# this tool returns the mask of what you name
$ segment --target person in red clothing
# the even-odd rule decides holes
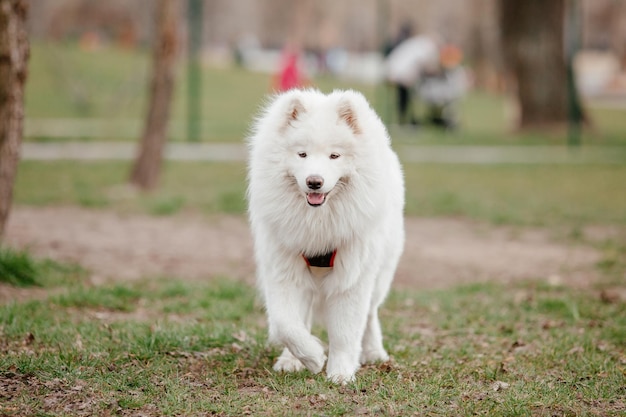
[[[276,74],[274,81],[274,90],[280,92],[287,91],[291,89],[305,86],[307,83],[303,74],[299,67],[299,59],[300,55],[297,49],[288,46],[284,49],[279,73]]]

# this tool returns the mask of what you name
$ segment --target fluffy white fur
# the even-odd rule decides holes
[[[403,208],[404,204],[404,186],[401,166],[390,146],[390,139],[383,124],[362,95],[353,91],[336,91],[328,95],[312,90],[293,90],[274,97],[256,123],[249,141],[248,197],[250,222],[255,244],[258,284],[268,315],[270,341],[285,347],[273,368],[278,371],[299,371],[305,368],[314,373],[321,372],[326,361],[324,345],[311,334],[312,322],[317,319],[326,326],[329,341],[327,377],[338,384],[352,381],[361,363],[388,360],[388,355],[383,346],[378,310],[389,290],[404,244]],[[324,277],[314,273],[302,257],[323,254],[337,249],[334,266]],[[314,176],[323,179],[323,186],[313,191],[306,179]],[[309,202],[319,203],[323,198],[323,204],[312,206]]]

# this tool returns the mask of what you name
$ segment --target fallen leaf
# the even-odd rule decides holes
[[[496,392],[505,390],[509,388],[510,386],[510,384],[502,381],[496,381],[492,386],[493,391],[497,391]]]
[[[238,341],[242,343],[245,343],[248,337],[246,332],[243,330],[241,330],[237,332],[232,334],[232,337]]]
[[[578,353],[583,353],[584,351],[584,349],[580,346],[576,346],[568,351],[567,354],[570,355]]]
[[[33,344],[35,340],[35,336],[32,333],[28,332],[23,341],[23,345],[25,346],[29,346]]]
[[[617,304],[626,302],[626,289],[620,288],[611,288],[607,289],[603,289],[600,293],[600,297],[601,301],[607,304]]]

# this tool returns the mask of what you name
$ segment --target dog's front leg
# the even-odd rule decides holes
[[[357,285],[351,289],[333,295],[326,300],[326,319],[329,341],[329,350],[327,368],[327,378],[336,383],[345,384],[354,380],[356,372],[360,365],[361,343],[365,330],[370,296],[370,290],[368,285]]]
[[[296,283],[285,280],[268,284],[266,288],[266,305],[268,316],[270,341],[285,346],[293,356],[299,360],[311,373],[319,373],[322,369],[326,360],[322,343],[310,333],[313,296],[310,292],[305,290]],[[275,366],[275,370],[287,371],[298,370],[297,364],[287,363],[292,358],[284,351]]]

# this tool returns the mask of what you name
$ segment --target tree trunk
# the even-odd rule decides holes
[[[145,190],[153,189],[158,183],[162,164],[164,146],[166,139],[174,82],[174,74],[176,54],[178,47],[178,22],[179,0],[160,0],[157,9],[157,23],[156,40],[153,55],[153,71],[150,89],[149,109],[138,155],[133,166],[130,182]]]
[[[500,0],[500,18],[503,53],[506,66],[515,81],[520,112],[519,128],[538,128],[552,126],[564,126],[568,119],[567,82],[566,60],[564,50],[564,32],[565,0]]]
[[[7,222],[12,202],[13,187],[19,161],[19,155],[23,131],[23,125],[24,111],[23,107],[24,97],[24,85],[26,80],[29,49],[26,21],[28,4],[26,0],[0,0],[0,238],[1,240]]]

